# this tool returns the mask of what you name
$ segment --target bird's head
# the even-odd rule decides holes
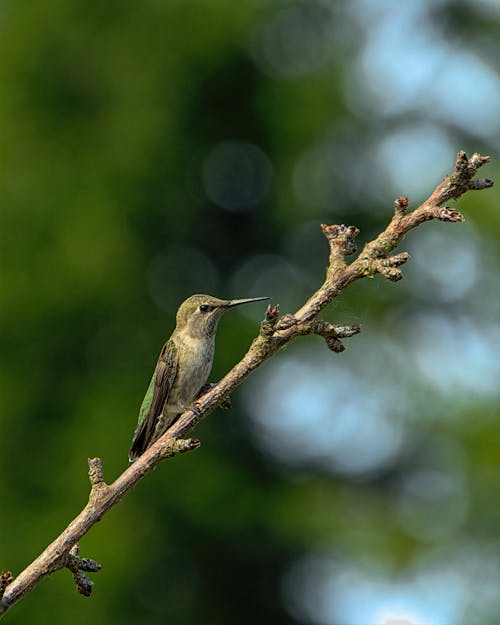
[[[182,303],[178,310],[176,318],[176,331],[186,331],[194,338],[213,337],[216,331],[218,322],[224,313],[228,310],[239,305],[269,299],[268,297],[262,297],[241,299],[225,300],[208,295],[197,294],[191,296]]]

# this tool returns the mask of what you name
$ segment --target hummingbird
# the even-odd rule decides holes
[[[182,303],[177,312],[175,330],[162,348],[151,380],[140,409],[138,422],[134,434],[128,458],[132,462],[160,437],[182,412],[189,408],[205,384],[212,368],[215,344],[215,336],[219,320],[227,310],[240,305],[270,299],[266,297],[226,300],[207,295],[197,294],[191,296]]]

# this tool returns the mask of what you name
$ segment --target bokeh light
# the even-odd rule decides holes
[[[425,313],[412,320],[409,350],[415,360],[421,374],[428,382],[444,393],[452,395],[457,400],[468,402],[476,401],[480,396],[496,398],[500,391],[498,384],[500,372],[500,363],[498,357],[498,349],[500,345],[500,331],[497,325],[484,323],[479,326],[475,319],[460,317],[451,318],[450,315]]]
[[[307,464],[353,475],[361,475],[379,471],[396,459],[403,442],[402,422],[392,418],[389,398],[391,394],[370,386],[369,382],[333,362],[329,354],[318,350],[310,350],[294,358],[290,353],[285,362],[277,362],[272,364],[264,379],[248,385],[245,391],[247,410],[255,421],[254,433],[261,443],[282,461],[295,465]],[[255,400],[257,383],[259,388],[258,401]]]
[[[149,293],[152,300],[160,309],[170,313],[175,313],[181,302],[194,293],[204,293],[213,294],[219,291],[220,278],[217,269],[208,256],[197,249],[186,246],[173,246],[166,253],[162,253],[152,260],[148,272]]]
[[[294,613],[300,620],[326,625],[371,623],[377,625],[447,625],[451,623],[482,622],[485,614],[493,614],[500,604],[498,596],[494,589],[500,580],[500,569],[495,559],[499,553],[499,545],[479,543],[460,544],[451,549],[446,547],[438,549],[439,561],[435,558],[437,552],[428,552],[414,562],[407,573],[401,573],[387,563],[350,559],[342,555],[309,555],[291,569],[284,585],[284,592]]]
[[[332,35],[332,10],[328,3],[318,2],[298,3],[278,10],[256,30],[251,43],[251,50],[258,64],[263,70],[281,78],[296,79],[321,68],[325,64]]]
[[[264,199],[269,194],[272,172],[270,161],[261,149],[254,145],[234,142],[224,142],[215,146],[206,157],[202,170],[203,183],[207,196],[220,207],[229,210],[238,210],[249,209]]]

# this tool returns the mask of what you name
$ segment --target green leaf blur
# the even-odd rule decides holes
[[[432,2],[425,20],[415,12],[414,31],[398,31],[394,21],[419,3],[371,0],[282,2],[207,0],[90,3],[77,0],[27,3],[4,0],[0,9],[0,424],[1,500],[0,569],[20,573],[85,505],[88,496],[87,457],[101,456],[108,482],[124,470],[138,411],[161,346],[172,331],[176,307],[189,293],[206,292],[225,298],[268,295],[290,313],[321,283],[328,253],[319,223],[353,223],[361,229],[361,244],[386,225],[395,196],[407,193],[415,206],[451,168],[457,149],[494,155],[483,175],[499,180],[499,126],[489,108],[498,100],[498,76],[491,60],[498,57],[499,13],[489,2]],[[458,207],[467,216],[465,225],[426,224],[406,241],[412,256],[403,283],[393,285],[378,279],[355,285],[324,315],[339,323],[362,323],[362,332],[340,357],[328,352],[322,342],[308,336],[277,356],[234,394],[232,412],[216,411],[195,430],[202,449],[164,462],[81,541],[81,554],[102,562],[90,600],[78,596],[69,572],[59,572],[42,583],[4,618],[8,625],[63,623],[212,625],[310,623],[348,625],[357,621],[351,594],[375,580],[377,597],[395,610],[391,592],[418,577],[426,592],[448,561],[456,570],[449,592],[431,615],[437,625],[449,614],[459,623],[499,623],[498,572],[488,554],[498,554],[500,509],[496,496],[498,477],[498,385],[491,381],[498,370],[498,287],[500,220],[497,189],[465,196]],[[220,323],[212,381],[218,380],[242,356],[256,332],[265,305],[230,313]],[[338,413],[350,402],[320,376],[326,371],[368,402],[362,409],[356,404],[359,431],[335,448],[321,447],[319,438],[335,431]],[[390,81],[419,39],[449,42],[444,61],[425,56],[403,77],[398,93]],[[367,427],[380,434],[382,426],[400,438],[386,438],[386,455],[375,456]],[[385,25],[395,47],[386,60],[375,33]],[[313,420],[321,411],[312,398],[322,393],[331,407],[330,421]],[[465,590],[469,579],[480,579],[483,593],[475,602]],[[456,84],[454,54],[469,86]],[[369,421],[373,397],[380,404]],[[313,431],[305,442],[296,432]]]

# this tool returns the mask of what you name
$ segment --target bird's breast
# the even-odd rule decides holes
[[[178,368],[176,377],[170,397],[175,403],[186,404],[190,403],[199,392],[201,388],[206,382],[210,373],[213,361],[214,353],[214,340],[189,337],[181,337],[176,343],[178,358]]]

